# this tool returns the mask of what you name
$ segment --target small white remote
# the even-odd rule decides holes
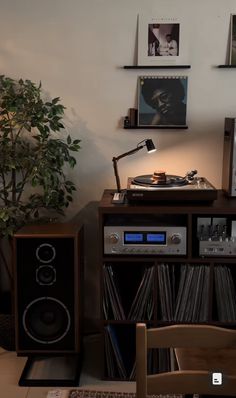
[[[112,203],[120,204],[124,203],[125,199],[125,194],[124,192],[118,193],[120,192],[116,192],[116,194],[115,192],[112,200]]]

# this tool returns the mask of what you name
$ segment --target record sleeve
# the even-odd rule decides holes
[[[140,76],[138,80],[138,126],[168,126],[172,127],[177,126],[186,126],[187,98],[187,94],[188,76]]]
[[[183,58],[184,50],[182,33],[181,30],[182,24],[179,18],[172,16],[168,17],[162,16],[158,17],[151,15],[139,15],[138,20],[138,65],[167,65],[176,64],[179,60]]]
[[[232,65],[236,65],[236,14],[231,14],[230,31],[230,54],[229,64]]]

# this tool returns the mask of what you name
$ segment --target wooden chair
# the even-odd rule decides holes
[[[137,323],[136,329],[136,398],[145,398],[149,395],[156,394],[191,394],[227,396],[236,396],[236,330],[232,330],[208,325],[174,325],[148,329],[144,323]],[[179,368],[178,370],[150,375],[147,374],[147,350],[154,348],[167,348],[173,347],[175,352]],[[222,373],[222,385],[216,385],[212,383],[213,372],[217,372]]]

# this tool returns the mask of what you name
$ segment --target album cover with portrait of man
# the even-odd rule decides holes
[[[168,126],[172,127],[177,126],[186,126],[187,96],[188,76],[140,76],[138,80],[138,126]]]

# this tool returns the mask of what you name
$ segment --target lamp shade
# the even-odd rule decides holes
[[[153,139],[147,139],[146,142],[147,151],[150,153],[156,151],[156,149],[154,144],[152,140]]]

